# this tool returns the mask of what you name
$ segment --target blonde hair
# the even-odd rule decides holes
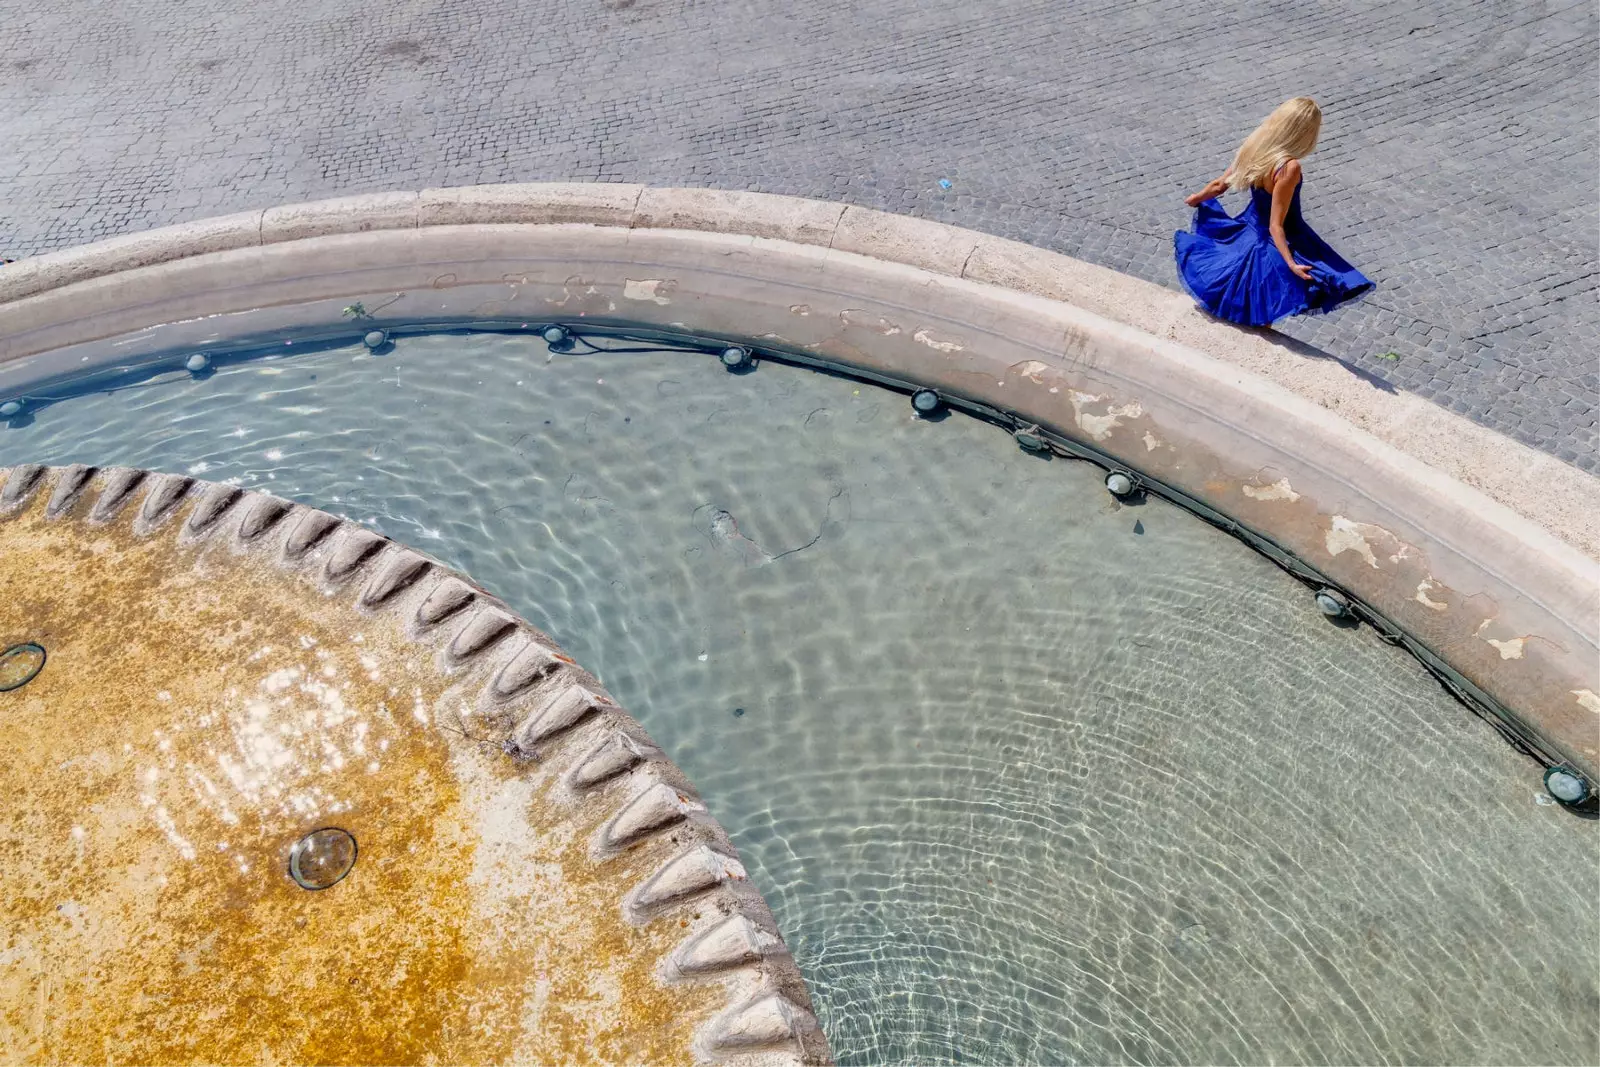
[[[1230,189],[1235,191],[1249,189],[1272,175],[1288,160],[1301,158],[1312,151],[1317,141],[1321,125],[1321,110],[1310,97],[1296,97],[1281,104],[1243,141],[1235,155],[1228,180]]]

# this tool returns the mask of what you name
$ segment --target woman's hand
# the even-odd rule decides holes
[[[1221,195],[1227,188],[1227,182],[1225,178],[1218,178],[1210,182],[1200,191],[1185,198],[1185,203],[1192,208],[1196,208],[1202,203]]]
[[[1297,262],[1289,261],[1289,269],[1300,279],[1308,282],[1312,280],[1312,271],[1307,265]]]

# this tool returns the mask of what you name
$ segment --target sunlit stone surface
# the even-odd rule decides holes
[[[0,1060],[7,1062],[524,1062],[826,1059],[799,977],[727,841],[679,775],[587,674],[483,594],[419,556],[308,509],[180,478],[17,468],[0,474],[0,647],[36,641],[49,656],[36,677],[0,696],[0,852],[9,876],[0,906]],[[736,920],[745,939],[679,967],[684,950]],[[685,864],[717,875],[671,876]]]

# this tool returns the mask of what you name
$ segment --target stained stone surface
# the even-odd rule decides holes
[[[0,1059],[8,1063],[824,1062],[828,1055],[794,964],[732,846],[683,777],[588,673],[482,590],[411,550],[304,506],[175,474],[22,466],[0,473],[0,646],[34,641],[49,653],[36,677],[0,696],[0,855],[8,875],[0,906]]]
[[[1597,473],[1600,198],[1600,16],[1592,3],[1546,4],[1515,0],[1326,1],[1296,4],[914,0],[783,0],[759,5],[668,0],[466,0],[445,4],[144,0],[111,8],[88,0],[1,0],[0,256],[18,257],[159,225],[347,193],[497,182],[595,180],[756,190],[837,200],[943,221],[1042,246],[1173,286],[1171,234],[1189,221],[1180,198],[1220,171],[1242,135],[1281,98],[1308,92],[1326,107],[1324,143],[1306,163],[1305,211],[1319,231],[1379,284],[1360,306],[1281,325],[1314,350]]]

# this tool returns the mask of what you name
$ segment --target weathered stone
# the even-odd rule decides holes
[[[4,484],[4,488],[0,490],[0,509],[10,509],[23,503],[41,483],[45,468],[37,464],[26,464],[11,468]]]
[[[339,526],[339,519],[325,512],[317,510],[306,510],[298,519],[285,540],[283,552],[287,559],[296,560],[318,544]]]
[[[682,821],[694,813],[707,810],[699,801],[678,791],[666,783],[656,782],[636,795],[602,830],[600,842],[603,849],[614,850],[623,848],[646,836]]]
[[[145,471],[123,468],[114,468],[106,473],[104,485],[90,513],[91,520],[95,522],[109,522],[129,500],[146,476]]]
[[[364,564],[388,542],[381,536],[350,524],[345,524],[325,565],[324,574],[329,582],[339,582],[348,577]]]
[[[566,663],[570,662],[529,636],[525,643],[496,675],[491,684],[491,692],[494,697],[504,700],[513,698],[537,682],[556,672]]]
[[[73,506],[88,486],[98,469],[81,463],[62,468],[57,476],[55,488],[47,505],[46,514],[52,518],[60,516]]]
[[[415,620],[422,627],[434,626],[466,606],[475,596],[473,589],[464,582],[454,577],[444,577],[433,589],[417,610]]]
[[[806,1030],[816,1030],[817,1024],[812,1014],[780,995],[773,994],[739,1007],[722,1020],[712,1039],[712,1047],[727,1052],[798,1043]]]
[[[147,529],[157,526],[177,508],[193,483],[193,479],[182,475],[164,475],[158,477],[147,493],[139,516],[141,524]]]
[[[608,736],[591,749],[572,773],[570,780],[574,787],[584,789],[593,787],[623,774],[644,761],[661,757],[660,751],[648,743],[619,730]]]
[[[612,707],[610,703],[582,685],[575,683],[548,696],[516,729],[516,742],[525,749],[532,749],[538,744],[573,727],[597,711]]]
[[[670,956],[669,967],[674,974],[685,976],[707,974],[759,961],[765,944],[777,940],[761,932],[749,918],[737,912],[683,944]]]
[[[516,627],[516,619],[506,611],[481,603],[470,616],[450,644],[448,654],[452,660],[463,661],[478,654],[511,632]]]
[[[729,881],[742,881],[748,878],[746,870],[738,860],[701,844],[670,860],[631,896],[630,907],[635,916],[641,919]]]
[[[426,558],[410,550],[396,549],[385,558],[382,565],[362,592],[359,602],[368,607],[380,605],[396,594],[412,585],[425,574],[430,564]]]
[[[237,536],[241,542],[248,543],[261,536],[273,527],[288,514],[292,506],[290,502],[273,496],[253,494],[245,506],[245,512],[238,528]]]

